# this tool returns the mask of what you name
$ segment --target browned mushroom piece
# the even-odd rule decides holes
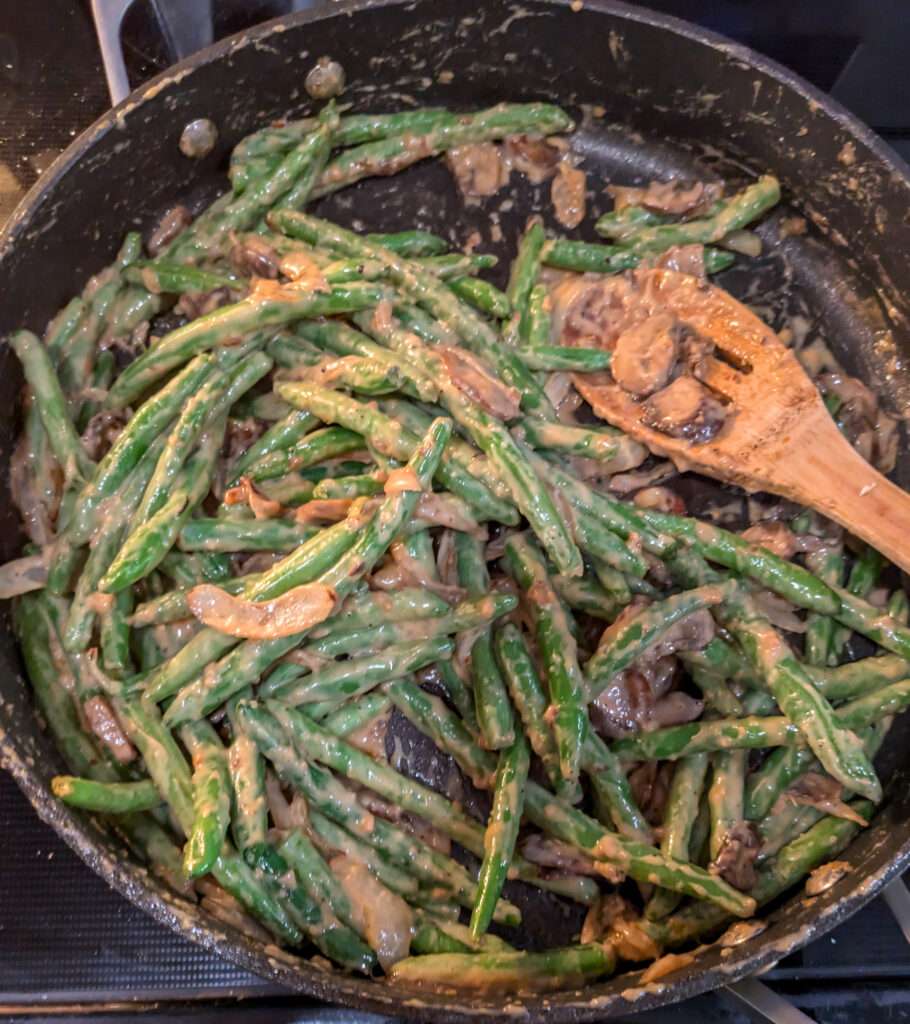
[[[155,256],[162,252],[177,236],[186,227],[192,223],[193,217],[189,210],[184,205],[178,205],[165,212],[145,246],[150,255]]]
[[[682,375],[661,390],[656,392],[642,404],[642,421],[646,426],[675,438],[682,438],[693,444],[702,444],[712,439],[724,424],[726,415],[724,407],[709,390],[692,377]]]
[[[228,262],[235,272],[246,277],[256,276],[268,279],[278,279],[281,260],[272,248],[266,241],[251,236],[241,241],[236,241],[228,254]]]
[[[610,367],[614,380],[624,390],[638,397],[646,397],[665,387],[669,381],[677,358],[677,317],[672,312],[655,314],[635,324],[621,333],[616,342]]]
[[[454,148],[448,152],[445,158],[447,164],[452,172],[460,192],[468,199],[493,195],[508,181],[509,171],[502,159],[499,147],[492,142],[480,142]]]
[[[723,190],[722,186],[716,183],[695,182],[678,179],[665,182],[652,182],[645,187],[608,186],[606,190],[614,198],[616,210],[639,205],[653,211],[672,215],[691,214],[701,211],[721,197]]]
[[[530,138],[524,135],[510,137],[503,143],[503,157],[511,167],[527,177],[531,183],[537,184],[553,176],[562,155],[559,148],[551,144],[547,140]]]
[[[756,873],[754,863],[761,848],[757,827],[753,821],[740,821],[730,828],[724,837],[718,854],[709,865],[709,870],[720,877],[734,888],[742,892],[747,892],[753,888],[756,882]]]

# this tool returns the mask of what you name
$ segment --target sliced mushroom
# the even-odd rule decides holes
[[[703,444],[715,436],[724,424],[726,415],[723,405],[702,385],[692,377],[682,376],[654,394],[642,405],[642,421],[645,425],[672,437],[685,439],[694,444]]]
[[[742,892],[747,892],[754,887],[756,880],[754,862],[761,848],[757,827],[753,821],[740,821],[730,828],[724,837],[718,854],[709,865],[709,870],[720,877],[734,888]]]
[[[278,279],[281,260],[272,248],[266,241],[255,236],[249,236],[240,241],[235,241],[228,255],[228,262],[235,272],[245,277],[256,276],[269,279]]]
[[[149,239],[146,247],[150,255],[155,256],[162,252],[173,239],[187,226],[192,222],[192,214],[184,205],[177,205],[166,212],[162,217],[153,233]]]
[[[531,183],[538,184],[550,177],[556,172],[556,168],[562,155],[559,150],[544,139],[533,139],[523,135],[508,138],[503,145],[503,156],[510,166],[526,176]]]
[[[669,381],[677,356],[676,326],[678,318],[670,312],[649,317],[622,332],[617,339],[610,367],[613,378],[622,389],[638,397],[646,397],[664,388]]]
[[[452,149],[447,154],[446,161],[463,196],[470,199],[492,195],[500,189],[508,180],[508,170],[502,160],[499,148],[493,142],[483,142],[470,144]]]
[[[721,197],[723,190],[721,185],[714,183],[696,182],[677,179],[666,182],[652,182],[644,188],[636,187],[608,186],[606,190],[614,198],[616,210],[620,210],[632,206],[643,206],[652,211],[674,215],[689,213],[712,203]]]

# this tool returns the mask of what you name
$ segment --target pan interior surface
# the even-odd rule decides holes
[[[0,266],[7,289],[0,310],[0,334],[23,324],[38,331],[87,276],[110,260],[124,231],[138,226],[147,234],[163,211],[181,199],[197,207],[227,186],[226,159],[238,138],[277,117],[311,111],[300,83],[315,59],[326,53],[344,64],[349,85],[342,98],[357,110],[390,110],[419,104],[467,109],[505,101],[551,100],[567,107],[579,122],[571,144],[587,177],[587,213],[580,230],[566,233],[553,216],[548,182],[534,187],[516,174],[500,193],[475,205],[465,204],[442,161],[428,161],[390,178],[370,179],[315,204],[315,213],[362,231],[395,231],[416,226],[442,234],[458,247],[475,238],[478,251],[497,253],[500,285],[529,214],[538,211],[551,231],[593,239],[591,224],[613,204],[603,186],[680,177],[723,180],[733,187],[766,170],[779,176],[785,201],[759,228],[764,255],[741,259],[715,281],[802,345],[825,341],[849,373],[861,377],[902,417],[910,410],[910,394],[901,366],[910,346],[906,320],[910,291],[910,229],[904,221],[910,189],[903,169],[859,126],[774,67],[678,23],[619,5],[588,3],[577,13],[564,3],[489,3],[470,12],[455,0],[421,0],[415,3],[341,4],[331,14],[299,16],[221,44],[145,89],[70,151],[31,195],[0,246]],[[583,1021],[680,1000],[766,966],[859,908],[907,858],[910,841],[906,720],[897,721],[877,762],[887,790],[883,806],[846,855],[853,869],[829,891],[810,899],[800,892],[766,915],[766,931],[738,947],[704,949],[690,966],[643,988],[628,973],[581,991],[503,1001],[492,997],[402,992],[312,965],[276,949],[264,949],[164,890],[101,823],[63,808],[49,795],[48,781],[63,765],[35,719],[5,607],[0,645],[4,720],[0,754],[36,807],[93,868],[159,919],[246,967],[322,999],[423,1020],[506,1019]],[[201,162],[182,158],[175,144],[184,123],[210,116],[219,128],[219,146]],[[570,939],[577,924],[552,907],[534,908],[534,932]],[[9,500],[2,503],[4,557],[12,557],[22,544]],[[1,397],[15,407],[21,378],[6,347]],[[19,423],[8,423],[0,442],[0,471],[5,476]],[[432,782],[426,753],[415,746],[410,769]],[[910,485],[910,464],[903,444],[897,482]],[[806,233],[791,233],[794,215],[807,219]]]

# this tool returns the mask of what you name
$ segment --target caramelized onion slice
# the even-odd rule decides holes
[[[6,600],[44,587],[47,577],[50,547],[41,553],[22,557],[0,565],[0,599]]]
[[[331,613],[337,600],[337,594],[329,587],[318,584],[305,584],[292,589],[282,596],[266,601],[251,601],[232,595],[212,584],[203,584],[190,589],[187,602],[194,616],[206,625],[228,635],[251,639],[273,639],[293,635],[324,621]]]

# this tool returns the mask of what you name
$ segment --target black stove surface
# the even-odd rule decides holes
[[[2,1019],[115,1020],[146,1010],[162,1021],[225,1020],[242,1013],[244,1022],[335,1024],[378,1024],[381,1018],[333,1008],[302,998],[243,971],[167,931],[107,887],[35,814],[7,775],[0,773],[0,1011]],[[765,0],[760,5],[731,0],[656,0],[648,5],[716,29],[774,57],[841,100],[910,160],[910,65],[903,50],[910,33],[910,5],[904,0],[860,4],[852,0]],[[0,0],[0,223],[53,158],[107,107],[107,92],[87,2],[75,0]],[[830,934],[783,961],[761,979],[821,1024],[910,1021],[910,947],[881,899]],[[122,38],[132,85],[160,71],[178,55],[158,21],[158,0],[136,0],[124,20]],[[673,1007],[623,1018],[628,1024],[741,1024],[749,1019],[722,995],[710,994]],[[215,39],[270,16],[309,5],[308,0],[222,0],[211,3]]]

